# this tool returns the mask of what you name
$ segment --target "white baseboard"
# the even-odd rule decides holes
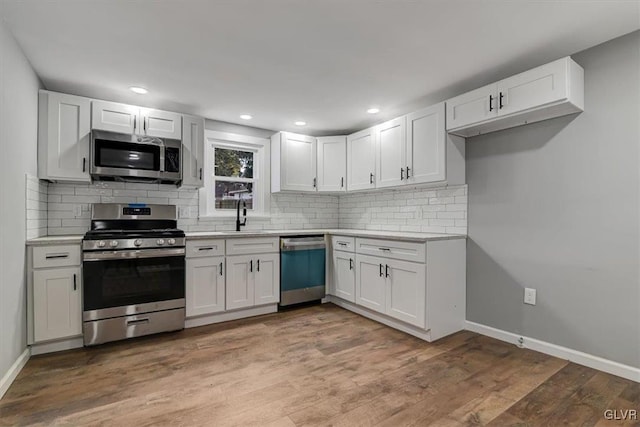
[[[23,351],[23,352],[17,359],[0,381],[0,399],[2,398],[9,388],[17,376],[30,358],[30,349],[28,348]]]
[[[189,328],[224,322],[234,320],[266,314],[274,313],[278,311],[278,304],[271,304],[263,306],[227,312],[218,313],[196,317],[188,318],[185,321],[185,328]]]
[[[37,355],[79,348],[84,346],[83,336],[78,337],[70,338],[63,340],[38,344],[31,344],[31,355]]]
[[[487,336],[525,348],[540,352],[549,355],[618,376],[640,383],[640,369],[596,356],[533,338],[527,337],[470,321],[466,321],[466,329]]]

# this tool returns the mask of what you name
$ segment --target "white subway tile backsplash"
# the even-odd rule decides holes
[[[47,195],[48,186],[45,181],[41,181],[36,177],[25,174],[25,235],[27,239],[39,237],[47,235],[48,222]]]

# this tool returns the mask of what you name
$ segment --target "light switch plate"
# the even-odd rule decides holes
[[[536,305],[536,289],[530,288],[525,288],[524,291],[524,303],[527,304],[532,305]]]

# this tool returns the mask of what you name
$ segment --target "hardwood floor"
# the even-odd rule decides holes
[[[469,332],[462,332],[430,344],[330,304],[292,311],[100,346],[32,357],[0,403],[0,425],[204,426],[234,426],[376,425],[387,426],[471,426],[640,425],[640,421],[612,422],[603,419],[604,409],[640,409],[640,384]]]

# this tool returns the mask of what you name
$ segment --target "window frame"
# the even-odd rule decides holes
[[[237,181],[253,180],[253,188],[254,198],[253,209],[247,209],[248,218],[270,218],[270,176],[270,139],[218,131],[206,130],[205,135],[203,178],[203,186],[199,191],[199,218],[206,219],[236,218],[236,212],[230,209],[215,209],[215,170],[214,165],[215,147],[254,152],[254,162],[253,179],[238,178]],[[229,177],[229,179],[235,181],[236,179]]]

